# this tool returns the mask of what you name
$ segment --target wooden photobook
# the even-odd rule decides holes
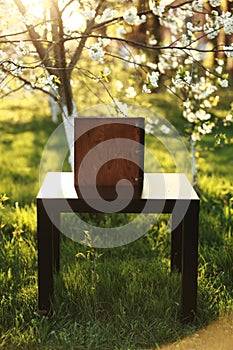
[[[140,198],[143,185],[144,163],[144,118],[138,117],[76,117],[74,125],[74,183],[76,191],[79,197],[84,198],[94,198],[98,195],[107,200],[115,200],[118,196],[125,197]]]

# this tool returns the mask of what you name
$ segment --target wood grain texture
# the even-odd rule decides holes
[[[129,193],[128,188],[133,186],[133,196],[139,196],[140,198],[143,183],[144,163],[144,118],[123,118],[88,117],[84,118],[75,118],[75,130],[74,134],[75,140],[74,145],[75,155],[74,184],[79,197],[83,195],[82,194],[79,187],[85,187],[85,192],[88,197],[94,196],[93,188],[96,187],[103,198],[117,198],[116,185],[121,179],[119,189],[122,189],[121,195],[128,197]]]

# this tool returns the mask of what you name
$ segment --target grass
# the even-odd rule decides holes
[[[43,148],[55,127],[50,119],[47,101],[40,95],[33,97],[28,94],[21,103],[17,97],[1,102],[0,123],[2,134],[0,145],[1,158],[0,169],[0,193],[8,195],[8,201],[0,198],[0,349],[44,349],[48,350],[59,349],[81,350],[92,349],[158,349],[165,343],[175,341],[195,332],[221,315],[228,313],[233,307],[233,235],[232,207],[233,187],[231,167],[233,145],[230,144],[218,149],[204,150],[211,147],[211,140],[207,139],[199,148],[199,190],[201,195],[198,308],[196,318],[192,324],[184,325],[179,322],[180,284],[180,276],[169,272],[170,239],[168,229],[169,216],[161,216],[144,237],[128,245],[113,249],[91,250],[62,236],[61,275],[56,277],[56,291],[53,314],[48,317],[39,317],[37,307],[37,265],[35,197],[39,188],[39,165]],[[162,97],[158,94],[150,101],[182,132],[183,125],[177,108],[170,95]],[[164,149],[155,145],[153,138],[147,137],[147,145],[157,156],[166,171],[175,169],[173,161],[164,155]],[[114,215],[111,222],[104,216],[92,219],[106,225],[117,225],[127,218],[123,215]],[[150,169],[149,161],[146,166]]]

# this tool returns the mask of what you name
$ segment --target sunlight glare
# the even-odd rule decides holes
[[[33,16],[37,18],[43,18],[45,2],[46,1],[42,1],[40,2],[36,0],[24,0],[22,1],[27,11],[27,14]]]
[[[81,30],[85,30],[86,26],[86,21],[82,15],[80,13],[80,8],[77,2],[74,2],[70,4],[64,12],[63,17],[64,22],[67,29],[71,31]]]
[[[65,28],[70,31],[77,31],[84,30],[86,27],[86,21],[83,16],[79,13],[80,11],[80,6],[78,2],[73,2],[66,8],[62,15],[64,23]],[[23,3],[27,11],[27,15],[30,17],[31,16],[38,19],[43,19],[45,11],[49,8],[49,0],[23,0]],[[61,1],[59,2],[60,8],[62,8],[64,4],[61,4]]]

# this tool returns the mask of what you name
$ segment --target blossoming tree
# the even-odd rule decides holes
[[[88,79],[93,79],[104,86],[114,101],[114,96],[108,87],[108,81],[117,60],[124,62],[128,71],[138,72],[135,84],[126,85],[118,80],[118,88],[124,90],[127,98],[133,98],[139,94],[149,94],[160,86],[164,86],[182,100],[184,118],[190,123],[191,142],[195,142],[203,135],[211,132],[214,126],[211,109],[219,103],[218,88],[228,87],[229,73],[232,69],[233,47],[232,41],[233,29],[232,1],[206,0],[185,1],[153,0],[139,1],[88,0],[84,1],[70,0],[0,0],[1,25],[0,46],[0,95],[4,96],[23,87],[32,90],[40,90],[49,95],[52,100],[53,114],[61,113],[64,120],[67,137],[70,148],[72,164],[73,122],[76,111],[72,88],[72,78],[74,71]],[[99,75],[87,67],[86,63],[88,59],[99,64]],[[229,105],[229,112],[225,118],[225,123],[231,123],[233,118]],[[211,53],[215,61],[210,65],[206,57]],[[144,36],[139,35],[143,27]]]

